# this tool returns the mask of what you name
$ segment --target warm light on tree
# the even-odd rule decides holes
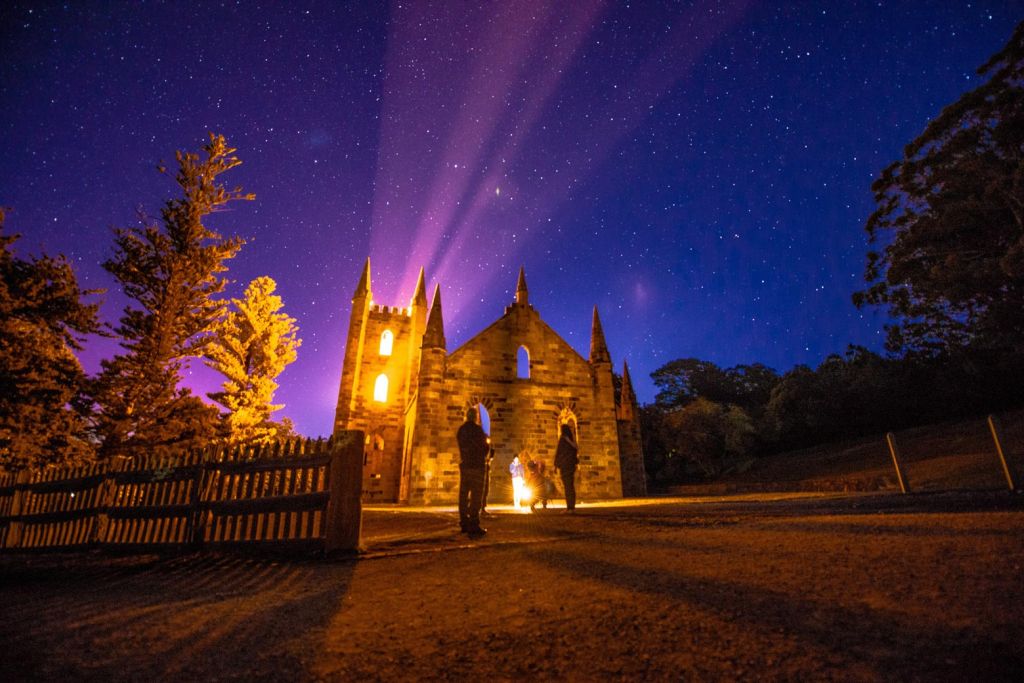
[[[300,344],[294,319],[280,311],[283,306],[282,298],[275,295],[276,283],[272,278],[263,276],[253,280],[248,286],[242,299],[232,299],[230,307],[215,324],[205,349],[206,364],[226,377],[222,390],[208,395],[229,411],[225,418],[231,443],[265,443],[280,437],[282,427],[271,422],[270,415],[284,406],[271,404],[278,385],[275,380],[287,365],[295,361]]]
[[[97,304],[83,302],[84,297],[95,292],[80,289],[74,272],[65,257],[42,256],[26,259],[15,256],[12,246],[19,236],[4,234],[4,213],[0,208],[0,469],[15,469],[72,463],[91,458],[95,451],[86,434],[87,402],[83,398],[84,373],[75,354],[84,335],[98,331]]]
[[[216,432],[216,411],[191,394],[187,387],[179,387],[182,369],[188,358],[201,355],[209,332],[223,305],[213,297],[223,291],[225,262],[235,256],[242,244],[241,238],[225,238],[204,224],[206,218],[236,200],[251,200],[255,196],[225,186],[218,176],[242,164],[223,136],[211,134],[202,154],[179,152],[176,179],[183,196],[165,202],[159,221],[143,215],[140,226],[116,231],[114,256],[102,266],[119,281],[130,301],[114,331],[121,337],[122,353],[102,363],[102,370],[94,385],[94,397],[100,408],[98,431],[103,440],[102,452],[107,455],[149,455],[164,449],[175,450],[206,445]]]

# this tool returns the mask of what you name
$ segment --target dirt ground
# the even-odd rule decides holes
[[[218,555],[112,558],[95,554],[0,558],[0,680],[579,680],[1023,680],[1024,666],[1024,499],[1007,493],[919,495],[747,496],[584,506],[573,516],[557,508],[532,515],[499,510],[484,522],[491,532],[479,541],[460,536],[453,511],[370,509],[365,514],[365,552],[359,560],[264,558]]]

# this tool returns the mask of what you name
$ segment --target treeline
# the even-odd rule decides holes
[[[721,368],[704,360],[682,359],[670,362],[651,374],[660,391],[654,403],[642,406],[641,415],[647,472],[655,487],[713,478],[749,466],[753,458],[849,438],[880,434],[893,429],[968,416],[1021,404],[1024,378],[1024,356],[1014,354],[966,353],[929,356],[884,357],[863,348],[851,346],[844,355],[830,355],[816,368],[800,365],[781,375],[760,364]]]
[[[652,375],[660,391],[654,404],[643,407],[647,469],[656,484],[717,475],[730,468],[743,468],[752,456],[1018,405],[1024,402],[1024,59],[1024,21],[1015,28],[1009,42],[977,70],[986,82],[943,109],[905,149],[903,157],[886,167],[871,187],[877,207],[865,224],[871,246],[865,268],[866,289],[852,295],[855,306],[885,306],[894,321],[887,328],[886,358],[857,346],[829,357],[816,369],[800,365],[781,376],[760,364],[723,369],[705,361],[686,359],[670,362]]]
[[[294,319],[284,314],[273,279],[263,276],[250,283],[241,299],[224,300],[226,263],[237,255],[245,241],[237,237],[225,238],[206,225],[206,219],[232,202],[255,199],[240,188],[228,188],[219,177],[241,163],[222,136],[212,134],[200,153],[177,152],[175,180],[182,195],[165,202],[158,216],[140,215],[137,226],[115,230],[111,257],[103,264],[130,301],[115,326],[100,323],[98,290],[82,290],[65,256],[18,257],[14,247],[19,236],[4,234],[4,213],[0,210],[0,469],[13,470],[72,464],[119,456],[156,455],[214,444],[260,443],[292,434],[289,420],[273,421],[275,379],[295,358],[300,343]],[[204,402],[182,383],[183,371],[191,360],[203,361],[226,377],[221,390],[208,395],[219,407]],[[103,361],[96,376],[86,376],[77,356],[86,338],[93,333],[117,338],[122,351]]]

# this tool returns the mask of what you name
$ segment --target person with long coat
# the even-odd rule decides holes
[[[571,427],[567,424],[563,424],[561,428],[561,434],[557,445],[554,466],[559,471],[563,484],[567,510],[574,511],[576,502],[575,479],[576,468],[579,462],[578,451],[578,446],[574,438]]]
[[[479,514],[483,499],[486,461],[490,448],[486,434],[477,422],[477,411],[470,407],[466,412],[466,420],[460,427],[456,435],[460,453],[459,517],[461,531],[476,537],[487,532],[480,525]]]

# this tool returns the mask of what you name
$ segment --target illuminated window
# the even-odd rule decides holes
[[[381,334],[379,353],[382,356],[390,356],[392,353],[394,336],[390,330],[386,330]]]
[[[381,374],[376,379],[374,389],[374,400],[383,403],[387,401],[388,389],[388,378],[385,374]]]
[[[517,378],[528,379],[530,378],[530,359],[528,350],[524,345],[518,348],[517,361]]]

